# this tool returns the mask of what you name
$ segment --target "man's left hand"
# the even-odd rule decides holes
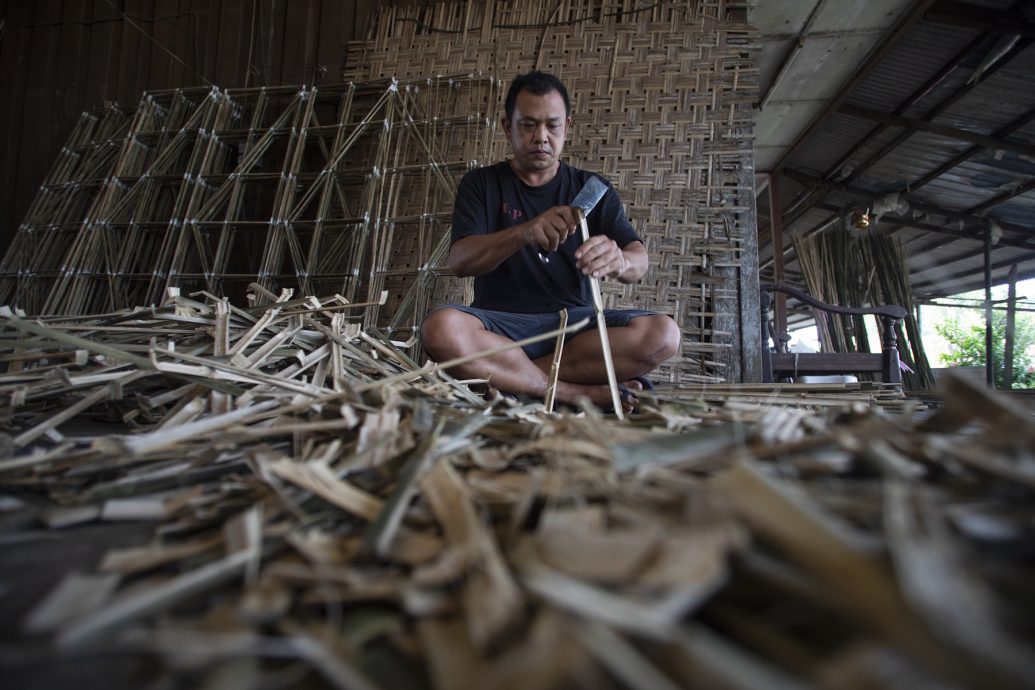
[[[603,235],[597,235],[591,237],[575,251],[576,265],[583,274],[597,278],[607,277],[618,278],[627,268],[626,257],[615,241]]]

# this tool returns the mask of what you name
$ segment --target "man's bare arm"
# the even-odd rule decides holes
[[[453,243],[446,262],[457,276],[463,277],[483,275],[493,270],[514,253],[523,247],[526,243],[520,226],[516,226],[487,235],[474,235],[465,237]]]
[[[474,235],[462,238],[452,245],[447,261],[450,268],[460,277],[483,275],[493,270],[514,253],[527,245],[537,246],[544,252],[555,251],[566,238],[575,232],[577,225],[575,211],[569,206],[556,206],[523,224],[485,235]]]

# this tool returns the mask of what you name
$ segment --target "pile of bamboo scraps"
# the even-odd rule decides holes
[[[70,572],[25,618],[25,641],[49,641],[57,663],[66,655],[145,654],[165,662],[154,666],[166,687],[258,688],[271,678],[335,688],[772,687],[1026,687],[1033,682],[1030,642],[1035,425],[1029,416],[977,390],[948,390],[946,405],[921,423],[865,405],[818,414],[792,407],[764,406],[732,416],[694,398],[661,400],[655,409],[620,425],[595,413],[545,415],[541,406],[487,402],[458,383],[407,360],[392,342],[348,324],[352,306],[333,299],[293,300],[285,293],[273,308],[251,311],[174,295],[160,308],[46,324],[9,316],[4,323],[6,374],[1,378],[10,457],[0,461],[2,491],[46,491],[54,505],[39,515],[52,528],[91,521],[154,520],[152,544],[108,551],[93,571]],[[98,435],[104,421],[128,428]]]
[[[693,397],[728,412],[752,412],[772,408],[797,408],[807,411],[835,410],[841,408],[862,405],[878,407],[886,412],[904,414],[917,407],[916,401],[908,400],[898,385],[867,381],[846,383],[734,384],[679,384],[680,397]]]

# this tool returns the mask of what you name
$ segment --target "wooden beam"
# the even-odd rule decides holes
[[[927,184],[958,165],[974,156],[986,147],[980,146],[973,146],[951,158],[923,176],[907,185],[912,192]],[[1005,137],[1035,121],[1035,109],[1032,109],[1012,121],[1003,127],[993,132],[991,136],[998,138]]]
[[[956,254],[946,259],[937,259],[936,263],[929,267],[913,273],[912,276],[921,276],[930,273],[944,274],[947,266],[963,261],[974,258],[979,255],[983,254],[983,248],[979,248]],[[929,245],[920,251],[921,254],[925,253]],[[921,283],[917,282],[916,285]]]
[[[1030,191],[1035,188],[1035,177],[1030,180],[1009,191],[999,195],[979,204],[967,209],[967,213],[977,214],[994,207]]]
[[[869,201],[873,201],[884,195],[879,193],[837,182],[829,181],[805,172],[788,168],[783,171],[784,175],[804,184],[820,186],[828,190],[839,191]],[[932,205],[907,195],[901,195],[910,205],[911,209],[925,213],[939,215],[949,220],[961,220],[972,225],[983,227],[989,222],[987,218],[962,211],[951,210]],[[920,224],[910,219],[887,215],[889,221],[934,232],[940,232],[969,239],[979,239],[974,235],[931,224]],[[1035,236],[1035,229],[1004,222],[997,221],[1003,230],[1029,237]],[[999,244],[1035,250],[1035,243],[1003,237]],[[817,204],[816,208],[841,211],[837,207]]]
[[[924,287],[937,285],[949,282],[954,283],[955,288],[954,293],[963,292],[967,292],[982,288],[983,279],[974,284],[961,282],[976,275],[974,271],[962,272],[944,276],[944,280],[936,282],[934,281],[927,281],[913,284],[914,290]],[[1035,278],[1035,270],[1028,270],[1026,271],[1020,271],[1018,275],[1018,280],[1022,281]],[[1009,260],[992,264],[992,271],[1000,270],[1016,262],[1016,259]]]
[[[971,259],[983,254],[983,247],[957,254],[945,260],[938,260],[937,265],[912,273],[914,288],[921,286],[935,285],[945,280],[916,280],[916,276],[922,276],[929,273],[936,273],[943,278],[947,276],[952,279],[962,278],[973,274],[973,272],[948,274],[945,267],[955,263]],[[1018,263],[1018,259],[1014,256],[992,264],[992,270],[997,271]],[[910,252],[914,254],[923,253],[929,249],[923,248],[918,252]]]
[[[946,110],[964,97],[1026,50],[1028,42],[1022,41],[1017,43],[1004,55],[988,68],[976,75],[974,79],[965,83],[941,101],[935,106],[924,113],[923,119],[928,122]],[[893,151],[912,136],[915,130],[907,129],[888,143],[862,163],[854,166],[852,173],[843,181],[850,182],[859,177],[877,162]]]
[[[950,0],[940,0],[923,16],[926,21],[971,29],[982,29],[987,31],[1008,32],[1035,39],[1035,25],[1020,12],[1010,10],[998,13],[990,12],[988,7]]]
[[[881,223],[888,223],[900,227],[908,227],[934,234],[948,236],[980,243],[982,241],[979,235],[950,227],[938,225],[890,215],[882,216]],[[1001,238],[999,244],[1035,251],[1035,243],[1026,241],[1007,238]],[[944,244],[944,240],[925,245],[924,252]],[[836,206],[825,204],[815,207],[821,210],[837,210]]]
[[[987,39],[987,34],[979,34],[969,43],[956,53],[952,59],[943,65],[941,69],[916,90],[893,111],[897,115],[902,115],[910,108],[916,105],[936,87],[951,75],[971,54],[974,49]],[[824,179],[830,179],[840,171],[846,162],[850,160],[868,143],[875,137],[880,135],[889,126],[881,122],[865,135],[848,151],[823,173]]]
[[[1035,145],[1017,141],[1012,141],[972,132],[949,126],[934,123],[924,119],[906,117],[846,103],[839,107],[838,112],[853,117],[882,123],[887,125],[925,132],[998,150],[1009,151],[1026,156],[1035,156]]]
[[[894,111],[896,115],[901,115],[910,107],[915,105],[936,86],[948,76],[988,37],[983,34],[975,38],[940,69],[938,73],[926,82]],[[926,111],[924,117],[930,119],[941,113],[1006,64],[1021,51],[1016,46],[1011,51],[973,82],[965,84],[943,99],[936,105]],[[864,161],[856,163],[848,176],[842,179],[846,183],[855,180],[873,165],[909,138],[912,134],[912,130],[906,130]],[[869,141],[883,132],[888,124],[880,124],[869,132],[853,147],[822,175],[824,179],[830,179]],[[816,204],[821,202],[826,195],[818,193],[814,190],[792,207],[793,214],[785,219],[785,226],[789,226]]]

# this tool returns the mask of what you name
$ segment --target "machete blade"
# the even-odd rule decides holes
[[[575,208],[579,208],[588,216],[595,206],[605,194],[607,190],[606,184],[598,177],[594,176],[590,176],[586,183],[576,196],[570,205]]]

